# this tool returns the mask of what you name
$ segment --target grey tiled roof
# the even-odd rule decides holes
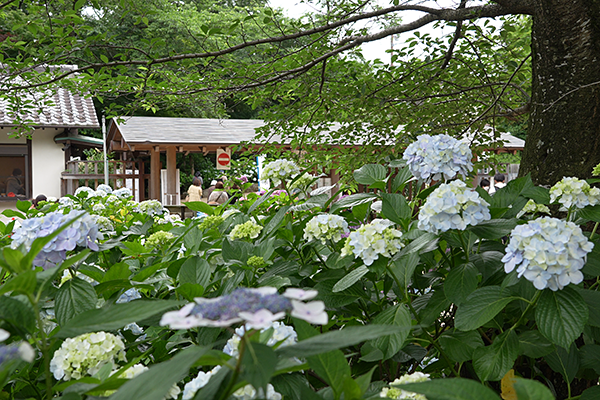
[[[21,103],[29,103],[28,107],[19,111],[21,119],[36,127],[52,127],[59,128],[63,127],[78,128],[100,128],[93,103],[92,98],[86,98],[62,88],[52,89],[21,91],[19,93]],[[14,106],[3,96],[0,100],[0,126],[15,126],[15,119],[11,114],[11,110]],[[48,67],[52,69],[68,70],[76,66],[64,66]],[[20,78],[8,78],[12,84],[18,84],[24,81]]]
[[[216,119],[181,118],[155,117],[119,117],[112,120],[112,124],[116,124],[122,136],[128,144],[143,143],[194,144],[198,143],[207,144],[237,144],[243,141],[252,141],[256,134],[255,129],[266,125],[262,120]]]

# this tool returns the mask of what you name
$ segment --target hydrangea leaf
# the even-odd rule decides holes
[[[362,193],[358,194],[355,194],[345,197],[334,203],[331,207],[331,213],[335,213],[336,211],[354,207],[354,206],[374,201],[377,197],[373,194],[367,193]]]
[[[372,321],[373,324],[388,325],[396,326],[404,328],[411,328],[411,318],[408,311],[404,305],[399,304],[385,310],[376,316]],[[409,333],[409,329],[403,329],[402,331],[393,334],[380,337],[369,342],[375,347],[383,352],[383,361],[391,358],[402,349],[404,343]]]
[[[585,390],[582,394],[579,400],[597,400],[600,396],[600,386],[592,386],[592,387]]]
[[[424,395],[430,400],[500,400],[500,397],[491,389],[474,380],[462,378],[453,378],[449,379],[439,379],[416,383],[398,385],[398,387],[406,391],[419,393]]]
[[[473,365],[477,374],[482,381],[486,381],[490,380],[495,381],[499,380],[512,368],[519,353],[519,342],[516,334],[513,330],[509,330],[495,338],[493,343],[489,346],[477,348],[473,354]]]
[[[476,290],[468,296],[462,305],[458,309],[456,314],[455,323],[456,328],[462,331],[468,331],[476,329],[488,322],[493,318],[508,304],[515,299],[510,297],[508,290],[503,290],[498,286],[488,286]]]
[[[517,378],[514,386],[517,396],[518,400],[554,400],[555,398],[550,390],[545,386],[541,383],[537,381],[528,379]]]
[[[476,349],[484,346],[484,344],[480,334],[476,331],[462,332],[455,330],[452,332],[447,332],[440,336],[439,341],[442,348],[451,359],[454,362],[463,362],[471,360],[473,358],[473,354]]]
[[[477,288],[478,282],[478,275],[479,273],[476,267],[471,263],[466,263],[452,269],[446,279],[443,290],[449,300],[459,306],[463,303],[466,298]]]
[[[194,201],[190,202],[186,202],[183,204],[193,211],[200,212],[202,212],[208,215],[213,215],[214,213],[214,207],[213,207],[202,201]]]
[[[580,367],[580,361],[577,347],[572,343],[568,351],[562,347],[557,347],[555,351],[544,357],[549,366],[556,372],[561,374],[568,383],[572,382],[576,375]]]
[[[588,307],[589,311],[589,317],[588,324],[596,327],[600,327],[600,292],[596,291],[580,289],[576,289],[578,293],[582,296]]]
[[[589,314],[588,307],[581,295],[576,291],[570,287],[566,287],[562,290],[557,291],[543,290],[536,308],[535,318],[540,331],[543,335],[555,344],[564,348],[569,348],[572,342],[580,336],[588,320]]]
[[[354,178],[357,183],[364,185],[371,185],[377,182],[381,182],[385,180],[387,175],[388,170],[383,165],[377,164],[367,164],[354,171]]]
[[[188,283],[201,285],[202,287],[206,287],[210,281],[211,270],[210,266],[206,260],[198,257],[191,257],[184,262],[179,271],[178,277],[180,284]]]
[[[76,277],[67,281],[58,289],[55,300],[55,310],[58,323],[63,326],[72,318],[86,311],[95,309],[98,298],[94,288],[90,283]]]
[[[386,218],[396,223],[401,225],[405,225],[405,222],[409,221],[411,217],[412,211],[407,202],[404,196],[400,194],[394,194],[384,193],[381,195],[382,199],[382,212],[385,217]]]
[[[246,344],[246,348],[241,361],[241,371],[240,378],[246,381],[257,389],[266,387],[275,371],[277,363],[277,357],[274,351],[271,347],[264,344],[248,341]]]
[[[521,353],[529,357],[534,358],[539,358],[547,355],[553,352],[556,347],[537,330],[533,330],[531,331],[526,331],[519,335],[518,337],[520,344],[521,349]]]
[[[342,291],[350,287],[360,280],[360,279],[370,271],[365,265],[363,265],[350,272],[337,282],[332,289],[333,293]]]

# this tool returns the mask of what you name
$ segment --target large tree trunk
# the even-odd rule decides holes
[[[600,0],[535,0],[535,10],[533,18],[532,41],[533,84],[532,89],[532,111],[530,116],[529,129],[521,166],[521,176],[531,172],[534,183],[550,186],[566,176],[590,177],[592,168],[600,162],[600,82],[600,60]]]

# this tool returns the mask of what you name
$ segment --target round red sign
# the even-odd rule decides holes
[[[230,162],[230,156],[226,153],[222,153],[218,155],[217,161],[219,165],[223,166],[227,166]]]

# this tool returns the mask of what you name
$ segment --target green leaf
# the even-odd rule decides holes
[[[377,164],[367,164],[354,171],[354,178],[357,183],[364,185],[370,185],[374,183],[384,181],[387,175],[388,170],[383,165]]]
[[[262,232],[262,237],[266,237],[270,235],[273,231],[277,230],[284,219],[290,207],[288,206],[284,206],[279,209],[266,224]]]
[[[276,369],[277,361],[277,357],[274,351],[271,347],[264,344],[248,341],[246,343],[246,348],[241,363],[241,379],[245,380],[256,389],[261,388],[265,389]]]
[[[364,265],[362,265],[346,275],[335,284],[332,290],[334,293],[343,291],[355,284],[357,282],[365,275],[369,272],[369,268]]]
[[[574,343],[569,347],[569,351],[559,346],[556,351],[544,357],[549,366],[556,372],[560,373],[566,381],[570,383],[575,377],[579,369],[580,365],[579,357],[577,348]]]
[[[17,200],[16,207],[18,210],[24,213],[26,213],[31,209],[32,203],[29,201],[27,201]]]
[[[411,330],[411,326],[387,325],[369,325],[365,326],[352,326],[336,331],[332,331],[304,340],[292,345],[283,347],[277,349],[277,353],[283,357],[306,357],[350,346],[369,340],[389,335],[406,334]]]
[[[541,383],[537,381],[528,379],[516,378],[514,386],[518,400],[555,400],[555,398],[550,390],[545,386]]]
[[[353,286],[343,291],[337,292],[333,292],[333,287],[336,283],[335,280],[326,280],[315,285],[315,288],[319,293],[317,300],[322,300],[325,304],[327,308],[336,308],[345,306],[354,302],[360,297],[364,295],[364,291],[356,286]]]
[[[185,207],[186,206],[193,211],[200,212],[202,212],[208,215],[213,215],[214,213],[214,208],[206,203],[201,201],[196,201],[194,202],[184,202]]]
[[[596,400],[600,398],[600,386],[592,386],[584,391],[579,399],[580,400]]]
[[[375,317],[370,323],[380,325],[388,325],[397,326],[404,329],[403,330],[394,334],[383,336],[369,342],[374,347],[380,350],[383,354],[383,359],[384,361],[393,357],[396,353],[402,349],[405,341],[409,334],[411,326],[411,317],[405,306],[401,304],[398,304],[394,306],[386,309]]]
[[[478,284],[478,275],[479,273],[476,267],[471,263],[466,263],[452,269],[448,275],[444,284],[444,291],[447,298],[452,302],[458,306],[460,306],[470,294],[474,292]]]
[[[250,254],[252,254],[253,247],[250,243],[238,240],[230,240],[226,237],[222,242],[222,254],[224,261],[229,262],[240,262],[245,265]]]
[[[173,385],[183,379],[189,374],[189,370],[193,365],[203,354],[207,352],[207,348],[194,346],[186,348],[174,356],[171,360],[151,366],[148,370],[123,385],[116,393],[108,398],[112,400],[163,400]]]
[[[264,202],[269,199],[271,195],[275,190],[275,188],[271,189],[266,193],[260,197],[252,204],[248,210],[248,214],[250,214]]]
[[[583,346],[579,350],[579,354],[581,358],[581,363],[582,367],[586,368],[590,368],[594,370],[598,374],[600,374],[600,345],[594,344],[588,344]]]
[[[416,268],[419,263],[420,259],[419,255],[416,253],[411,253],[393,261],[390,268],[391,272],[397,280],[402,286],[400,289],[406,291],[410,284],[412,280],[414,272]]]
[[[518,338],[520,343],[521,353],[529,357],[534,358],[539,358],[547,355],[551,353],[555,350],[555,346],[538,331],[536,330],[532,330],[530,331],[526,331],[519,335]]]
[[[391,192],[397,192],[403,189],[406,183],[413,177],[411,172],[409,168],[406,166],[398,170],[398,173],[394,177],[392,181]]]
[[[112,304],[99,309],[90,310],[78,315],[67,322],[63,328],[55,336],[61,338],[73,337],[85,333],[99,331],[109,331],[118,329],[130,323],[140,321],[153,316],[157,314],[165,312],[175,307],[185,304],[185,302],[166,300],[145,301],[143,300],[135,300],[131,302],[122,304]]]
[[[201,297],[204,293],[204,287],[198,284],[188,283],[190,282],[182,284],[174,290],[181,295],[187,300],[191,302],[197,297]]]
[[[589,314],[587,305],[580,294],[570,287],[565,287],[563,290],[553,291],[547,289],[542,292],[536,308],[535,316],[538,327],[541,333],[547,338],[555,344],[568,349],[573,341],[580,336],[588,319]]]
[[[488,239],[492,240],[499,239],[509,234],[517,225],[517,220],[513,219],[494,219],[490,220],[481,222],[474,226],[469,226],[468,229],[474,233],[474,234],[483,239]]]
[[[381,193],[382,203],[382,212],[385,217],[386,218],[398,224],[402,225],[406,222],[410,220],[412,215],[412,211],[403,195],[394,193],[392,194],[386,193]]]
[[[25,333],[31,333],[35,328],[36,317],[31,306],[20,299],[25,300],[23,296],[14,297],[0,296],[0,319],[5,321],[19,331],[21,336],[25,337]]]
[[[588,290],[580,289],[578,287],[577,291],[582,297],[586,303],[588,307],[589,311],[589,317],[588,324],[596,327],[600,327],[600,292]]]
[[[9,292],[27,294],[31,294],[34,292],[37,283],[36,274],[34,270],[30,270],[25,272],[18,275],[14,276],[0,287],[0,294],[8,293]]]
[[[344,382],[351,377],[350,368],[342,351],[335,347],[333,350],[315,353],[306,356],[309,365],[314,372],[326,381],[331,387],[338,398],[343,391]],[[322,335],[305,321],[295,319],[294,323],[300,342],[297,344],[314,340],[318,340]],[[281,351],[295,345],[277,348],[276,352],[281,356],[286,357],[294,357],[294,355],[285,354]]]
[[[3,266],[7,267],[7,269],[13,273],[18,273],[26,270],[31,268],[22,267],[21,263],[24,257],[23,253],[20,251],[6,246],[3,250],[3,257],[4,261]]]
[[[492,345],[485,347],[480,347],[475,350],[473,354],[473,365],[477,374],[482,381],[486,381],[490,380],[495,381],[502,379],[507,372],[513,367],[514,363],[518,356],[519,352],[519,342],[516,333],[512,330],[508,330],[494,339]]]
[[[448,379],[439,379],[423,382],[399,385],[394,385],[394,387],[398,387],[406,391],[419,393],[425,395],[428,400],[500,400],[500,397],[492,390],[473,380],[462,378],[452,378]]]
[[[484,344],[480,334],[476,331],[462,332],[455,330],[452,332],[446,332],[440,336],[439,341],[442,348],[451,360],[459,363],[471,360],[473,358],[473,354],[476,349],[484,346]]]
[[[129,267],[126,263],[122,262],[111,266],[108,270],[104,275],[102,282],[106,282],[114,280],[119,280],[128,279],[131,274]]]
[[[335,213],[336,211],[354,207],[354,206],[370,202],[376,200],[376,196],[372,194],[366,193],[359,193],[361,194],[356,194],[348,196],[334,203],[331,207],[331,213]]]
[[[500,286],[488,286],[475,290],[472,294],[468,296],[464,303],[458,309],[456,314],[455,323],[456,328],[463,331],[475,330],[492,319],[508,304],[515,299],[510,297],[508,290],[501,290]]]
[[[95,289],[90,283],[76,277],[65,282],[57,291],[55,302],[55,306],[56,318],[60,326],[63,326],[72,318],[86,311],[95,309],[98,299]]]
[[[211,271],[211,267],[205,259],[198,257],[190,257],[181,266],[178,276],[179,282],[182,284],[188,283],[193,284],[198,284],[205,288],[210,283]]]

